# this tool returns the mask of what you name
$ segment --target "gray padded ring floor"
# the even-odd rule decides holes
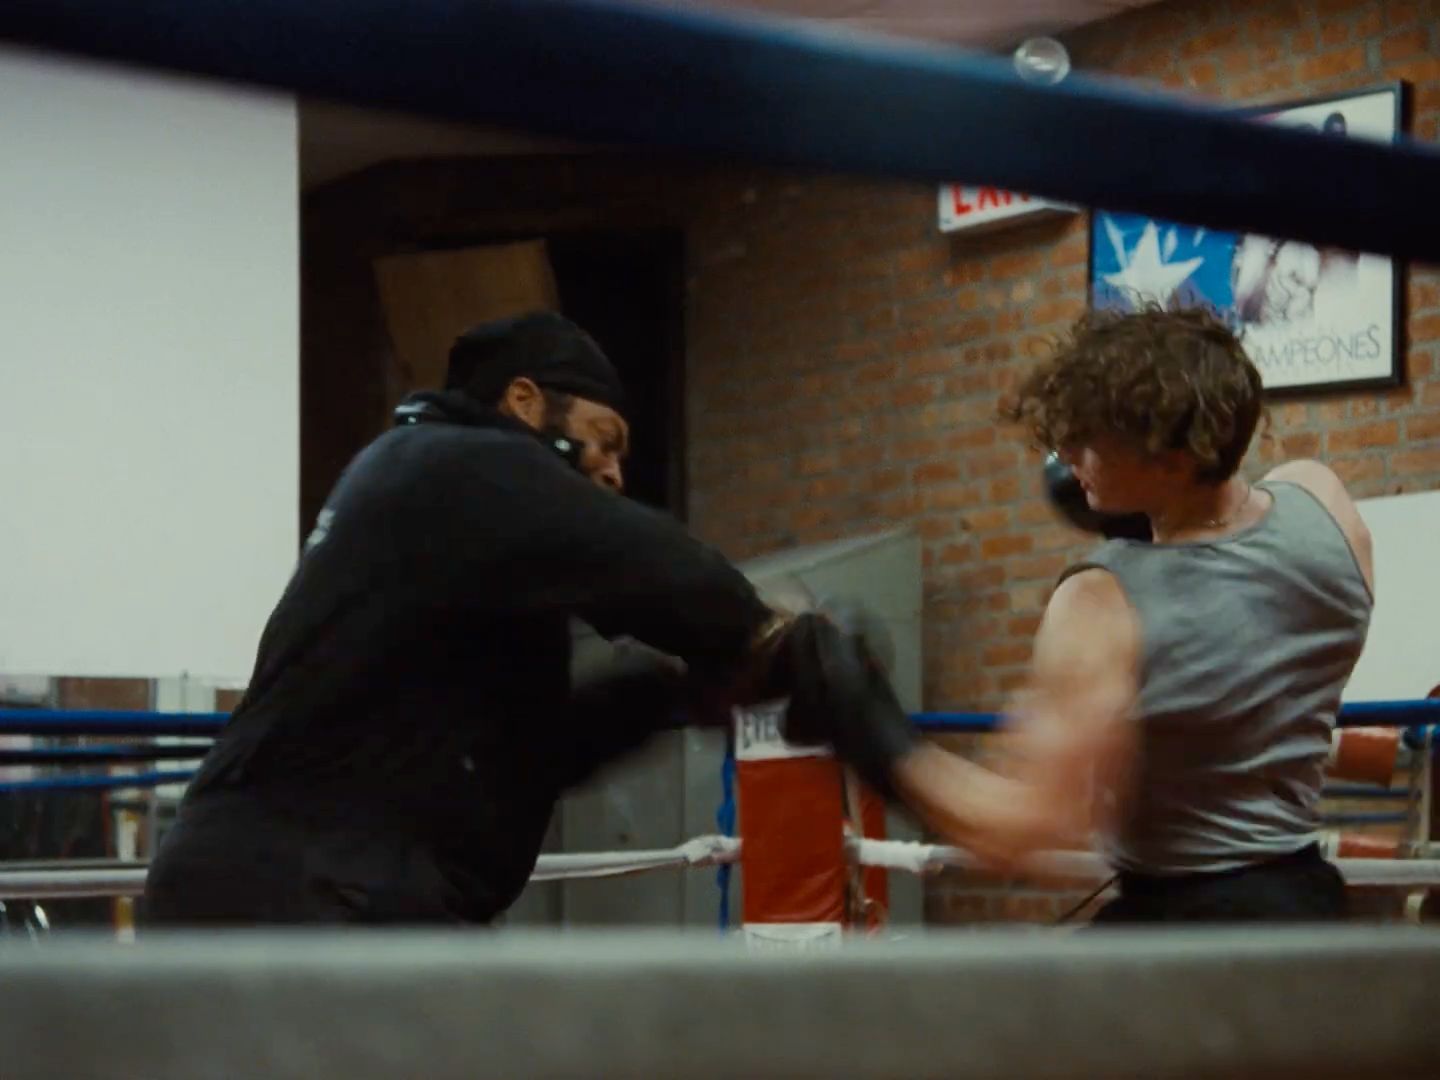
[[[1440,1076],[1440,1038],[1433,1019],[1440,982],[1440,936],[1419,927],[1374,927],[1239,932],[933,932],[898,941],[854,941],[830,953],[758,952],[708,934],[560,932],[552,935],[367,933],[152,939],[133,946],[69,939],[34,948],[12,944],[0,951],[0,1074],[8,1080],[107,1078],[142,1080],[233,1080],[238,1077],[439,1080],[492,1077],[944,1077],[1185,1080],[1192,1078],[1432,1078]]]

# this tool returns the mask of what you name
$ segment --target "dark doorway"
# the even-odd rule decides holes
[[[682,234],[669,230],[601,231],[559,234],[546,237],[562,313],[590,332],[614,362],[624,382],[631,405],[632,453],[626,468],[627,491],[634,499],[684,518],[686,500],[684,446],[684,254]]]
[[[394,356],[375,274],[375,256],[482,247],[543,239],[558,308],[595,337],[620,370],[631,402],[632,453],[626,469],[629,496],[684,519],[686,507],[684,405],[684,237],[676,228],[499,231],[399,241],[390,236],[377,252],[357,247],[351,235],[360,228],[347,217],[312,230],[302,262],[303,281],[301,536],[307,535],[325,498],[352,457],[389,426],[388,398],[396,394]]]

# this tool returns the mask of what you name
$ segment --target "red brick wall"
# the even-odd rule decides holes
[[[1072,539],[1035,500],[1025,448],[993,424],[997,393],[1012,382],[1023,360],[1083,310],[1086,237],[1080,222],[1062,222],[961,244],[936,232],[935,190],[758,176],[696,227],[690,334],[692,524],[736,557],[908,521],[925,537],[927,700],[931,705],[993,705],[1018,675],[1046,585],[1060,569]]]
[[[913,524],[925,538],[925,703],[930,709],[997,708],[1022,675],[1038,616],[1057,571],[1084,548],[1084,539],[1057,525],[1039,495],[1037,457],[992,420],[997,398],[1052,336],[1085,308],[1086,220],[1073,220],[975,239],[950,239],[937,232],[934,189],[757,173],[747,179],[711,181],[691,231],[690,396],[691,524],[735,556],[902,523]],[[1401,78],[1412,82],[1414,134],[1435,139],[1440,121],[1440,3],[1409,0],[1177,0],[1088,27],[1070,40],[1076,68],[1135,77],[1196,94],[1240,101],[1284,100]],[[1357,496],[1440,487],[1440,383],[1434,365],[1440,337],[1440,275],[1416,269],[1409,277],[1407,384],[1395,391],[1279,403],[1270,434],[1251,457],[1251,471],[1278,456],[1319,455],[1350,481]],[[998,889],[977,898],[970,881],[953,881],[935,892],[936,917],[1048,919],[1056,912],[1052,895]]]

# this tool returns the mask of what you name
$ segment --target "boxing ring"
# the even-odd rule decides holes
[[[1429,1025],[1440,974],[1440,934],[1408,924],[1062,931],[1012,925],[976,930],[885,926],[844,892],[867,887],[853,871],[924,873],[975,865],[959,848],[859,836],[839,807],[838,764],[825,753],[754,755],[767,731],[750,716],[736,724],[740,836],[700,836],[668,850],[542,855],[534,880],[710,870],[743,864],[747,843],[782,837],[780,861],[751,867],[740,932],[563,928],[556,932],[368,930],[144,934],[133,944],[81,930],[35,938],[35,947],[0,947],[0,1036],[6,1080],[72,1076],[190,1080],[243,1076],[352,1080],[419,1074],[437,1080],[484,1077],[778,1077],[1167,1078],[1351,1077],[1414,1080],[1440,1075],[1440,1045]],[[1372,799],[1407,744],[1414,778],[1430,784],[1440,700],[1352,704],[1341,714],[1331,769],[1368,783],[1334,788]],[[12,865],[0,866],[0,899],[135,895],[143,888],[145,865]],[[225,714],[132,714],[2,710],[0,734],[54,730],[116,738],[138,731],[212,735]],[[816,900],[815,883],[784,864],[817,835],[804,816],[832,829],[849,867],[822,867],[835,887],[819,897],[840,932],[816,932],[816,923],[763,922]],[[1423,844],[1408,858],[1337,858],[1351,887],[1422,891],[1440,885],[1440,863]],[[1025,872],[1089,883],[1109,873],[1096,854],[1078,851],[1041,854]],[[1000,718],[987,714],[919,714],[915,722],[934,734],[996,732]],[[42,761],[92,765],[106,748],[36,748]],[[764,800],[770,784],[784,785],[793,804],[747,815],[746,793]],[[825,785],[831,809],[814,813],[811,784]],[[747,786],[746,767],[773,765],[777,773]],[[1364,753],[1345,752],[1344,738],[1360,734]],[[126,745],[123,767],[135,768],[136,747]],[[25,750],[8,749],[1,761],[25,760]]]
[[[133,944],[81,930],[32,939],[37,947],[0,947],[0,1039],[6,1080],[69,1076],[193,1080],[247,1076],[348,1080],[417,1075],[437,1080],[485,1077],[778,1077],[1167,1078],[1351,1077],[1419,1080],[1440,1074],[1440,1045],[1429,1025],[1440,975],[1440,934],[1404,924],[1292,928],[1050,931],[1012,926],[973,931],[919,927],[888,928],[834,890],[826,898],[844,933],[784,934],[782,922],[725,934],[654,929],[448,932],[375,930],[144,934]],[[743,773],[739,836],[698,837],[669,850],[542,855],[535,881],[735,866],[758,831],[813,837],[792,822],[745,815]],[[0,868],[0,899],[134,895],[143,889],[145,866],[12,864]],[[223,714],[114,714],[0,710],[0,733],[54,729],[119,737],[140,727],[197,735],[224,722]],[[1440,700],[1351,706],[1337,734],[1363,733],[1374,747],[1411,744],[1427,782]],[[852,832],[838,839],[852,868],[918,873],[975,865],[966,853],[951,847],[870,839]],[[1350,886],[1409,890],[1440,886],[1440,859],[1337,859]],[[1090,882],[1108,872],[1092,852],[1041,854],[1027,872]],[[982,714],[922,714],[915,719],[931,732],[994,732],[998,717]],[[773,758],[806,814],[804,769],[840,768],[825,756]],[[759,865],[772,906],[796,900],[774,892],[773,867]],[[857,878],[842,871],[834,883],[853,889]],[[815,891],[789,873],[801,897]],[[841,815],[819,816],[839,831]]]
[[[748,1076],[1149,1078],[1368,1077],[1409,1080],[1440,1075],[1440,1040],[1432,1031],[1440,936],[1401,925],[1187,931],[845,933],[843,948],[764,949],[736,935],[567,931],[559,934],[374,932],[147,936],[131,946],[82,934],[0,951],[0,1070],[5,1079],[104,1076],[172,1080],[220,1077]],[[1440,154],[1406,137],[1387,145],[1258,124],[1228,110],[1075,75],[1057,87],[1030,84],[1001,59],[762,20],[611,0],[10,0],[0,7],[0,41],[341,101],[656,151],[923,182],[972,181],[1070,202],[1407,258],[1440,261],[1440,231],[1417,226],[1414,212],[1440,190]],[[874,930],[844,898],[866,874],[970,865],[964,851],[865,836],[863,798],[849,827],[840,808],[821,821],[829,845],[826,911],[847,928]],[[546,856],[536,874],[595,876],[744,865],[766,846],[742,819],[739,836],[698,837],[672,850]],[[144,865],[24,866],[0,869],[0,899],[135,894]],[[1409,889],[1440,886],[1440,859],[1350,857],[1337,847],[1337,862],[1352,886]],[[1429,770],[1437,703],[1409,702],[1341,717],[1364,728],[1406,728]],[[55,714],[45,736],[133,735],[142,715]],[[133,764],[140,756],[119,745],[0,759],[8,765]],[[60,781],[90,791],[184,782],[188,768],[155,768],[127,775],[81,774]],[[1090,852],[1046,853],[1037,872],[1090,879],[1105,872]],[[207,737],[224,719],[223,715],[165,717],[168,736]],[[924,726],[949,733],[985,730],[976,719],[928,717]],[[0,734],[46,718],[2,712]],[[9,794],[39,789],[26,779],[0,785]],[[1418,808],[1429,829],[1432,776]],[[143,761],[186,760],[194,746]],[[1295,176],[1325,176],[1325,184],[1295,185]]]

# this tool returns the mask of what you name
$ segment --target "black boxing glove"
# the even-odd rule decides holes
[[[816,604],[816,609],[844,632],[858,637],[869,655],[888,678],[893,672],[896,656],[895,641],[882,617],[856,598],[844,596],[826,596]]]
[[[841,761],[855,769],[862,781],[888,801],[899,801],[891,773],[896,762],[917,746],[922,739],[897,699],[876,655],[855,627],[817,613],[798,615],[789,622],[775,646],[775,678],[788,690],[788,705],[780,728],[787,741],[802,745],[829,744]]]
[[[1048,501],[1061,517],[1080,530],[1110,539],[1128,539],[1149,542],[1153,539],[1151,523],[1144,513],[1120,514],[1104,513],[1091,508],[1083,488],[1071,468],[1062,461],[1058,454],[1052,452],[1046,457],[1043,468],[1044,487]]]

